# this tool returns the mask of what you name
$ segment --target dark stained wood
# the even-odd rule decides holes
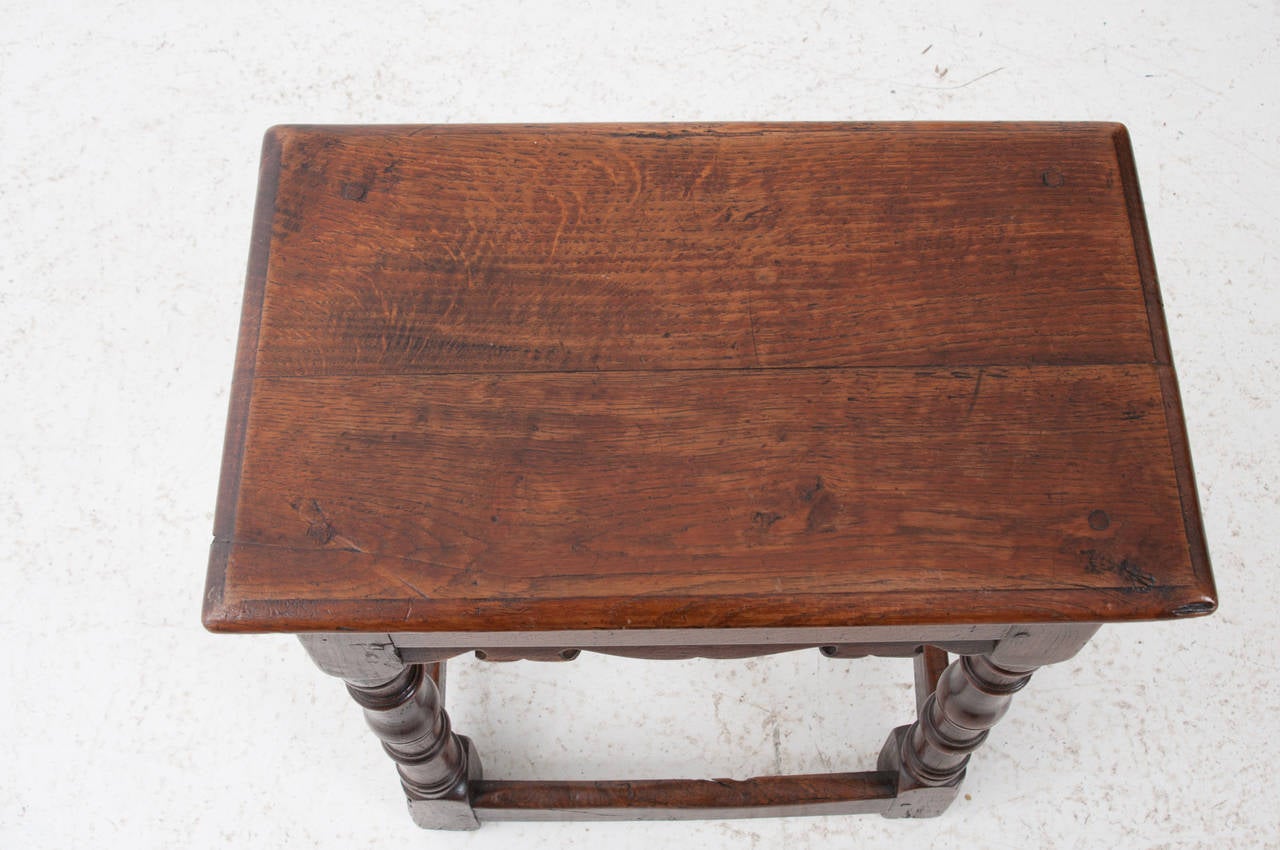
[[[890,365],[1150,362],[1151,346],[1110,125],[904,125],[728,125],[682,128],[572,127],[281,128],[275,131],[284,151],[259,368],[263,376]],[[1000,334],[991,334],[991,311],[1000,312]]]
[[[693,124],[415,127],[277,127],[266,135],[204,609],[204,624],[217,631],[295,631],[320,668],[343,679],[398,769],[414,821],[425,827],[471,829],[483,819],[695,818],[874,812],[890,817],[937,816],[955,799],[969,759],[1036,667],[1072,657],[1104,622],[1207,614],[1216,604],[1165,321],[1128,133],[1117,124]],[[474,746],[452,731],[443,703],[446,658],[470,650],[489,660],[570,660],[583,650],[647,658],[733,658],[816,647],[831,658],[915,655],[917,721],[890,734],[875,772],[727,780],[484,782]]]
[[[621,646],[592,647],[588,651],[622,657],[655,660],[671,660],[696,658],[715,659],[743,659],[796,651],[819,649],[825,657],[850,659],[871,656],[912,658],[920,653],[921,647],[912,643],[830,644],[777,644]],[[457,647],[400,648],[399,654],[405,663],[426,663],[446,660],[473,651],[478,659],[499,662],[525,660],[554,662],[573,661],[581,654],[582,649],[532,646],[492,646],[487,644],[473,650]],[[976,654],[991,652],[996,641],[955,641],[950,649]],[[944,660],[941,666],[945,667],[945,652],[929,646],[930,660],[940,653]]]
[[[473,803],[480,820],[664,820],[884,813],[892,802],[896,788],[896,773],[878,772],[760,777],[744,780],[512,781],[483,780],[475,783]]]
[[[245,320],[260,332],[237,367],[231,429],[205,611],[206,625],[224,631],[482,632],[707,628],[759,629],[1032,622],[1108,622],[1205,613],[1215,604],[1147,239],[1124,128],[1109,124],[816,125],[282,128],[269,133]]]
[[[903,626],[816,627],[800,626],[777,629],[745,629],[708,627],[641,630],[622,628],[600,631],[584,629],[494,632],[472,631],[395,632],[389,636],[399,653],[450,648],[466,651],[492,646],[527,647],[558,649],[569,647],[594,651],[613,648],[686,647],[730,647],[740,645],[786,645],[797,647],[811,645],[855,645],[857,649],[908,644],[913,654],[916,646],[927,643],[961,653],[970,651],[964,646],[979,645],[978,652],[985,653],[1005,647],[1015,635],[1077,630],[1074,625],[942,624]],[[367,644],[371,636],[353,632],[343,632],[332,636]],[[1042,655],[1042,646],[1030,648],[1036,657]],[[1055,657],[1055,661],[1071,657],[1074,652]]]
[[[894,730],[880,756],[878,769],[898,771],[897,798],[885,815],[892,818],[936,817],[950,804],[963,777],[971,753],[984,743],[990,730],[1008,710],[1013,695],[1029,681],[1032,671],[1003,669],[984,656],[962,656],[945,667],[937,681],[936,688],[920,705],[917,721],[908,728]]]
[[[444,705],[445,664],[414,663],[442,651],[401,645],[429,635],[303,634],[304,645],[324,670],[348,679],[348,687],[389,755],[398,763],[411,814],[419,825],[430,828],[472,829],[480,819],[535,820],[677,819],[875,813],[891,818],[936,816],[955,799],[969,756],[1008,707],[1010,696],[1025,684],[1035,666],[1068,658],[1097,630],[1094,624],[1012,626],[999,640],[987,641],[991,655],[1009,659],[1001,665],[986,655],[962,658],[948,665],[946,653],[934,645],[919,646],[914,654],[918,722],[892,731],[875,772],[763,777],[748,780],[522,781],[483,781],[476,749],[467,738],[453,734]],[[705,646],[622,647],[658,653],[703,649],[754,652],[796,647],[713,644],[714,630]],[[897,643],[824,646],[852,655],[876,653],[905,654]],[[527,647],[492,650],[500,660],[547,656],[550,651]],[[409,663],[388,678],[388,649]],[[963,635],[960,627],[921,627],[919,633]],[[862,628],[856,632],[894,633],[893,627]],[[994,634],[989,627],[969,627],[973,634]]]
[[[280,144],[276,135],[268,132],[263,141],[250,248],[226,428],[218,494],[214,520],[214,541],[209,564],[204,601],[206,612],[221,607],[227,545],[223,541],[230,539],[234,528],[238,500],[244,446],[247,436],[249,404],[252,393],[258,349],[262,307],[272,236],[276,193],[280,180]]]
[[[480,660],[495,662],[508,662],[526,660],[552,662],[562,662],[575,660],[580,653],[578,649],[557,649],[494,647],[475,649],[475,656]],[[457,652],[453,650],[443,650],[446,658]]]
[[[922,710],[928,698],[936,689],[938,682],[949,663],[947,653],[938,647],[927,645],[919,648],[914,657],[914,681],[918,712]]]
[[[430,678],[435,685],[438,695],[439,704],[443,707],[446,699],[447,673],[447,666],[442,659],[441,661],[428,662],[422,665],[426,676]]]
[[[391,679],[378,684],[348,682],[348,692],[363,709],[366,721],[396,765],[415,822],[426,828],[465,830],[478,828],[478,823],[470,807],[471,784],[483,774],[480,761],[469,741],[453,732],[443,701],[444,664],[407,665]]]
[[[1178,616],[1204,614],[1214,610],[1216,590],[1208,559],[1201,514],[1176,375],[1174,368],[1150,238],[1129,135],[1125,127],[1117,126],[1114,138],[1137,260],[1144,292],[1155,361],[1158,365],[1167,425],[1181,502],[1189,556],[1199,584],[1206,589],[1206,599],[1190,601],[1173,613]]]
[[[260,382],[254,442],[244,463],[240,524],[228,560],[224,605],[288,599],[296,608],[284,625],[297,629],[308,605],[329,612],[337,600],[400,600],[392,613],[342,621],[347,628],[476,629],[476,606],[507,605],[490,628],[610,628],[620,605],[657,608],[638,628],[668,622],[697,598],[736,597],[751,600],[722,614],[721,625],[782,625],[809,616],[813,626],[925,620],[936,607],[917,593],[985,591],[969,600],[969,621],[1038,620],[1036,590],[1095,598],[1087,619],[1166,615],[1188,598],[1165,590],[1192,582],[1156,378],[1150,366],[1005,368],[971,372],[886,369],[683,373],[655,375],[559,375],[407,377],[396,382],[335,378]]]

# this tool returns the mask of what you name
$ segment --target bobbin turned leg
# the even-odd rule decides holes
[[[362,708],[368,725],[382,743],[384,751],[395,761],[413,821],[423,828],[459,830],[477,829],[479,825],[471,804],[473,783],[481,778],[481,762],[470,739],[455,734],[443,706],[443,664],[402,664],[389,639],[376,636],[300,635],[303,644],[322,670],[345,679],[349,694]]]
[[[1035,668],[1011,670],[998,665],[985,656],[963,656],[949,664],[939,678],[936,689],[923,701],[915,724],[894,729],[879,756],[878,769],[898,772],[898,798],[883,815],[892,818],[918,818],[939,816],[956,797],[971,753],[985,741],[988,732],[1006,712],[1014,694],[1025,685]]]
[[[453,733],[436,684],[426,673],[425,665],[409,665],[393,678],[378,685],[347,683],[348,692],[362,707],[369,726],[382,742],[384,750],[395,761],[413,820],[423,828],[463,830],[478,828],[479,823],[471,806],[469,783],[481,777],[481,763],[470,740]]]

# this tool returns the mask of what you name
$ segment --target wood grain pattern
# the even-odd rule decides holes
[[[880,772],[756,777],[751,779],[588,781],[504,781],[482,780],[475,783],[473,805],[480,820],[667,820],[883,813],[890,807],[896,790],[896,772]]]
[[[225,541],[231,537],[237,508],[244,445],[247,438],[248,415],[257,358],[263,299],[272,236],[276,194],[280,176],[280,145],[278,135],[268,132],[263,142],[252,233],[236,353],[234,377],[231,389],[214,523],[214,535],[203,603],[206,614],[221,607],[225,566]]]
[[[279,132],[284,151],[258,369],[264,375],[680,369],[892,364],[905,365],[1151,361],[1151,346],[1118,167],[1108,125],[989,126],[839,125],[655,131],[651,128],[421,128],[408,132],[290,128]],[[993,310],[1001,316],[999,334],[990,333]]]
[[[1178,483],[1189,554],[1199,584],[1206,588],[1206,599],[1189,601],[1181,613],[1185,615],[1209,613],[1216,606],[1216,590],[1208,558],[1202,519],[1176,375],[1173,365],[1172,356],[1141,193],[1128,132],[1123,126],[1118,126],[1113,136],[1129,215],[1131,231],[1145,298],[1155,360],[1161,367],[1159,371],[1168,430]]]
[[[1118,125],[731,125],[275,129],[281,163],[268,216],[271,229],[255,361],[238,366],[236,388],[250,394],[242,452],[229,440],[223,492],[231,522],[218,524],[205,623],[218,630],[484,631],[570,629],[824,626],[1126,620],[1206,612],[1215,604],[1189,463],[1159,306],[1127,141]]]

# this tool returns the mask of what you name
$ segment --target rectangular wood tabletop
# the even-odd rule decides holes
[[[272,128],[267,132],[205,605],[205,625],[218,631],[450,631],[747,628],[1135,620],[1208,613],[1216,602],[1129,138],[1117,124],[705,124]]]

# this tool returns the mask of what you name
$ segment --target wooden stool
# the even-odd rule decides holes
[[[323,671],[342,678],[398,769],[414,820],[424,827],[471,829],[487,818],[704,818],[873,811],[889,817],[937,816],[955,796],[970,757],[1037,667],[1072,657],[1102,624],[1208,614],[1215,597],[1157,284],[1127,132],[1116,124],[712,124],[273,128],[266,141],[203,617],[214,632],[295,632]],[[874,772],[711,781],[521,782],[483,779],[476,747],[452,730],[442,702],[445,659],[469,651],[488,659],[570,660],[582,650],[645,658],[734,658],[809,647],[830,655],[914,657],[919,717],[891,733]]]

